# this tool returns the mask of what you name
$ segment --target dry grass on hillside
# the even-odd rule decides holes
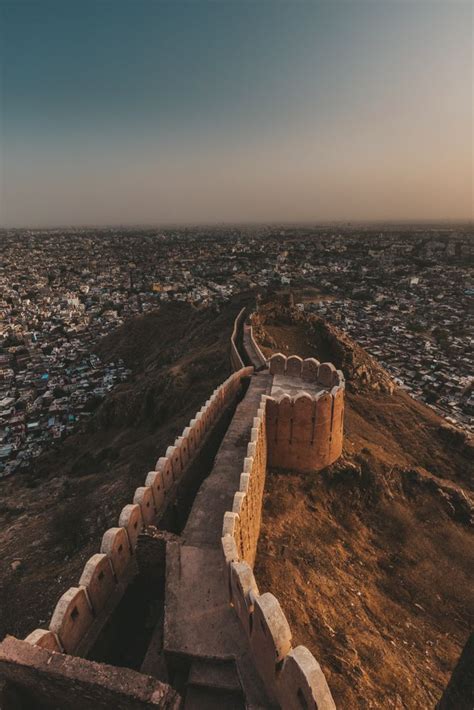
[[[434,707],[441,695],[473,625],[474,595],[471,580],[473,566],[472,473],[468,448],[462,437],[446,430],[438,416],[403,393],[385,394],[349,385],[346,398],[344,457],[330,468],[314,476],[269,472],[266,484],[262,533],[260,537],[255,574],[261,591],[272,591],[281,602],[293,632],[295,644],[302,643],[312,650],[324,670],[337,705],[340,709],[393,708],[416,710]],[[317,348],[311,346],[304,324],[276,323],[269,327],[276,348],[283,352],[318,357]]]

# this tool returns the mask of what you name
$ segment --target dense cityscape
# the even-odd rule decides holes
[[[298,307],[319,314],[345,331],[386,366],[398,385],[436,409],[451,422],[471,430],[474,410],[472,336],[468,321],[469,304],[474,292],[472,273],[472,234],[466,226],[371,226],[333,225],[314,227],[264,227],[136,229],[3,230],[0,234],[2,249],[0,268],[0,478],[26,468],[30,460],[90,416],[95,406],[115,384],[128,378],[129,372],[122,361],[103,363],[93,351],[96,341],[131,316],[153,310],[166,300],[186,301],[202,307],[211,304],[218,306],[245,289],[310,289],[311,296],[301,298]]]

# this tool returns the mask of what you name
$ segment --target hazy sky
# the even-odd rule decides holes
[[[340,219],[472,219],[473,119],[473,3],[469,0],[300,0],[206,1],[197,0],[0,0],[1,41],[0,225],[102,224],[239,221],[310,221]]]

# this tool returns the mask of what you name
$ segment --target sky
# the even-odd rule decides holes
[[[338,220],[472,220],[473,186],[473,3],[469,0],[171,0],[0,0],[0,226],[27,226],[255,222],[318,222]]]

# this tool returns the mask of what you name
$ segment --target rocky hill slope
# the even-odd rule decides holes
[[[440,698],[473,624],[474,596],[470,579],[474,561],[474,527],[472,447],[463,433],[447,425],[428,408],[392,387],[388,374],[360,348],[325,322],[275,302],[260,308],[257,330],[261,345],[267,354],[278,351],[332,361],[342,368],[347,380],[344,457],[316,477],[270,473],[266,484],[263,527],[258,550],[256,575],[261,591],[272,590],[282,604],[297,643],[304,643],[318,657],[339,708],[432,708]]]
[[[261,591],[271,590],[282,604],[294,634],[294,642],[306,644],[319,658],[339,708],[432,708],[441,695],[468,634],[474,603],[469,576],[472,565],[472,450],[466,436],[446,424],[428,408],[395,389],[388,375],[373,358],[333,327],[278,301],[260,306],[255,329],[263,349],[332,361],[345,372],[347,382],[344,455],[340,461],[315,477],[269,473],[266,486],[263,528],[258,550],[256,575]],[[86,559],[96,551],[104,530],[117,521],[118,514],[146,473],[229,370],[228,342],[233,320],[246,298],[237,300],[219,312],[213,309],[197,310],[183,304],[168,304],[157,312],[131,321],[101,342],[97,349],[104,359],[122,356],[133,372],[131,379],[111,392],[94,413],[86,429],[71,436],[38,461],[28,475],[5,480],[0,487],[0,637],[8,632],[21,636],[46,623],[61,593],[76,582]]]
[[[104,531],[116,523],[120,511],[160,456],[230,371],[228,349],[233,320],[242,306],[240,301],[219,312],[212,308],[199,310],[184,304],[174,303],[165,305],[157,312],[132,320],[100,342],[97,349],[104,360],[122,357],[133,372],[131,379],[112,391],[94,413],[86,429],[70,436],[49,452],[37,459],[28,474],[5,479],[0,486],[0,636],[8,632],[21,637],[38,626],[47,623],[58,599],[65,589],[76,584],[85,562],[97,549]]]

